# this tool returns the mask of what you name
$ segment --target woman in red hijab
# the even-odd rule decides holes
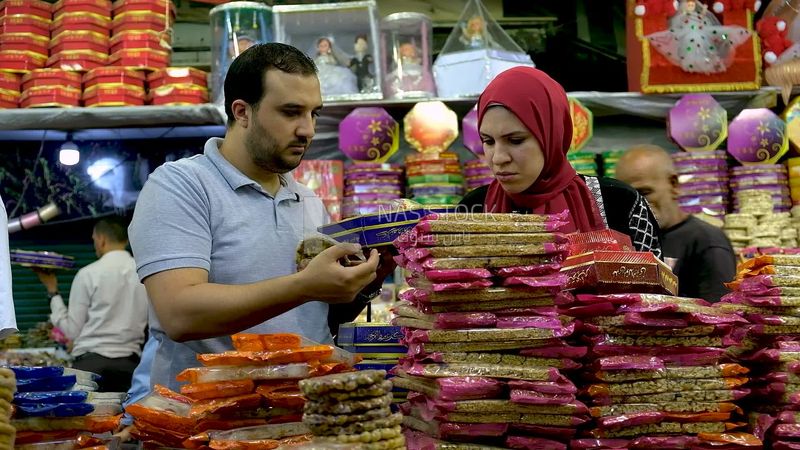
[[[630,235],[635,247],[641,251],[652,251],[660,257],[659,232],[657,223],[645,200],[630,186],[612,179],[579,176],[569,163],[566,156],[572,137],[572,124],[567,97],[562,87],[542,71],[528,67],[516,67],[499,74],[487,87],[478,100],[478,125],[486,160],[496,178],[491,184],[470,192],[460,203],[472,212],[521,213],[556,213],[568,209],[570,213],[570,222],[564,232],[583,232],[608,228]]]

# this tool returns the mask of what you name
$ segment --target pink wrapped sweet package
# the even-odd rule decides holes
[[[535,450],[567,450],[567,445],[564,443],[549,439],[531,437],[521,436],[510,436],[506,438],[506,446],[512,449]]]

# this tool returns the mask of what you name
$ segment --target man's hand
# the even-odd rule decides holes
[[[58,292],[58,281],[54,271],[35,267],[31,269],[35,272],[41,282],[46,288],[49,294],[52,294]]]
[[[127,426],[121,426],[113,435],[114,437],[118,437],[121,442],[127,442],[132,440],[131,432],[135,425],[129,425]]]
[[[390,246],[384,246],[377,249],[380,256],[379,264],[376,273],[376,278],[363,290],[367,293],[371,293],[375,292],[382,287],[383,284],[386,277],[393,273],[397,266],[394,257],[395,255],[393,251],[394,247]]]
[[[380,259],[379,253],[375,250],[371,252],[367,261],[353,266],[345,267],[340,261],[360,252],[360,246],[353,244],[339,244],[324,251],[311,260],[308,264],[299,274],[303,279],[303,285],[306,289],[307,298],[324,301],[330,303],[350,303],[359,292],[376,279],[376,272]]]

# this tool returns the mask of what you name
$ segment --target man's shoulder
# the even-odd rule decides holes
[[[192,156],[173,161],[167,162],[158,167],[150,174],[150,178],[159,181],[174,181],[183,179],[188,180],[198,180],[211,173],[213,165],[207,156],[202,154]]]
[[[682,228],[681,239],[690,239],[701,244],[702,247],[716,247],[721,246],[730,247],[729,241],[723,231],[719,228],[693,216],[689,216]]]

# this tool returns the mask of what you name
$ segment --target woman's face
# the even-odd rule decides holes
[[[495,106],[489,108],[484,115],[479,132],[483,143],[484,157],[494,175],[505,191],[511,194],[517,194],[526,190],[539,178],[544,166],[544,156],[539,143],[524,124],[510,111],[504,107]]]
[[[326,54],[330,53],[331,46],[330,42],[326,39],[323,39],[318,42],[318,50],[320,54]]]

